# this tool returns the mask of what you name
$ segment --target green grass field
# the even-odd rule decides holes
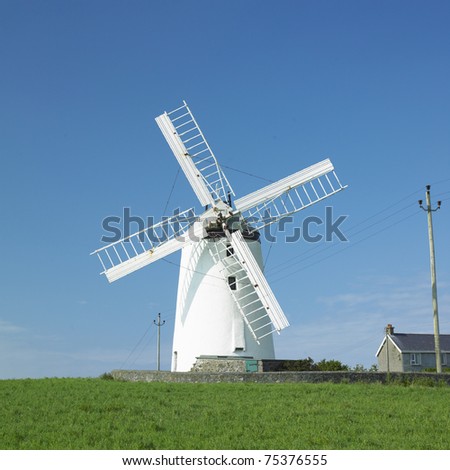
[[[31,380],[0,380],[0,449],[291,449],[450,449],[450,387],[433,387],[367,384],[196,384],[136,383],[109,381],[97,379],[53,379]]]

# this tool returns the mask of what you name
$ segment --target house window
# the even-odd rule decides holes
[[[228,283],[231,290],[236,290],[237,288],[237,286],[236,277],[232,276],[229,276],[228,279]]]
[[[413,365],[421,365],[421,354],[419,353],[411,353],[410,358],[410,364]]]
[[[441,364],[443,365],[447,365],[447,355],[446,353],[442,353],[441,360]]]

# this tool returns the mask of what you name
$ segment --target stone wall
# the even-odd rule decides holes
[[[246,373],[246,359],[234,358],[229,358],[225,359],[219,358],[201,358],[197,358],[196,362],[192,368],[191,372],[223,373],[231,372],[240,373]]]
[[[215,373],[238,372],[242,373],[249,372],[249,369],[254,367],[255,370],[250,369],[253,372],[282,372],[286,371],[286,366],[290,363],[297,363],[297,361],[287,360],[268,359],[256,360],[250,357],[223,357],[201,356],[196,359],[196,362],[190,372],[204,372]],[[296,369],[291,369],[292,371]]]
[[[450,385],[450,374],[420,373],[394,373],[388,374],[384,372],[349,372],[345,371],[339,372],[257,372],[253,373],[237,372],[212,373],[208,372],[179,372],[126,370],[113,370],[111,373],[115,380],[124,381],[159,382],[209,383],[225,382],[234,383],[250,382],[261,383],[381,383],[391,382],[408,384],[413,383],[422,384],[435,382]]]

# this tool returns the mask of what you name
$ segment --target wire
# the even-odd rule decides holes
[[[418,203],[411,203],[406,206],[405,206],[398,210],[384,217],[382,221],[375,222],[364,228],[358,231],[353,233],[353,235],[357,235],[362,232],[369,229],[378,224],[383,222],[388,219],[409,208],[416,205]],[[349,232],[350,233],[352,229],[353,229],[360,225],[361,224],[358,224],[350,229]]]
[[[416,193],[418,192],[416,191],[406,196],[395,203],[391,205],[351,227],[346,232],[347,234],[355,236],[379,224],[384,222],[388,219],[412,206],[413,202],[392,213],[384,217],[381,221],[377,221],[362,229],[354,233],[354,229],[362,225],[377,216],[381,215]],[[323,243],[315,245],[304,252],[294,256],[291,256],[288,260],[278,264],[268,270],[267,272],[277,272],[284,269],[282,266],[296,264],[312,257],[335,246],[333,243],[323,248]],[[306,254],[316,251],[310,255],[305,257]],[[298,259],[295,263],[291,263],[294,259]]]
[[[407,216],[373,233],[364,238],[353,243],[321,259],[315,262],[308,265],[302,267],[286,275],[271,281],[273,283],[278,282],[286,278],[291,276],[296,273],[302,271],[319,263],[348,249],[353,247],[394,226],[414,216],[419,214],[419,212],[415,212]]]
[[[450,178],[446,178],[446,179],[441,180],[431,183],[431,187],[432,186],[446,182],[450,181]]]
[[[132,362],[131,362],[129,367],[131,368],[140,358],[147,347],[149,347],[153,338],[154,338],[156,334],[156,330],[155,329],[151,335],[150,335],[148,340],[146,341],[148,342],[144,342],[142,347],[139,353]]]
[[[224,165],[221,165],[222,168],[224,168],[249,176],[272,183],[275,181],[247,172],[228,166]]]
[[[275,275],[292,267],[306,260],[314,257],[336,246],[337,245],[333,244],[323,247],[323,243],[312,247],[305,252],[295,256],[286,261],[281,263],[266,271],[267,272]],[[392,204],[372,215],[350,228],[348,233],[372,219],[388,211],[405,200],[410,198],[421,190],[416,190]],[[377,221],[358,231],[353,233],[353,235],[358,235],[363,232],[370,229],[379,224],[411,207],[411,203],[384,217],[381,221]],[[318,261],[318,263],[352,246],[354,246],[367,239],[395,225],[417,213],[414,213],[366,237]],[[164,261],[172,265],[201,275],[223,280],[223,278],[212,274],[203,272],[183,266],[179,263],[173,262],[163,257]],[[315,265],[317,263],[312,263],[298,270],[293,271],[289,276],[308,267]],[[268,258],[271,252],[273,244],[271,244],[264,264],[267,265]],[[288,276],[284,276],[273,282],[283,279]],[[292,259],[297,259],[293,264]],[[310,253],[312,253],[308,256],[304,256]],[[314,253],[310,252],[317,251]]]
[[[302,254],[292,257],[288,260],[268,271],[273,275],[276,274],[290,267],[305,261],[318,255],[336,246],[336,244],[330,244],[325,247],[323,247],[323,243],[317,246],[323,248],[320,250],[313,253],[308,256],[303,256],[308,253],[312,251],[316,248],[314,247],[308,250]],[[353,235],[359,234],[369,229],[378,224],[382,223],[389,218],[405,210],[405,208],[403,208],[386,217],[381,221],[371,224],[370,226],[360,230]],[[373,235],[369,235],[363,239],[355,242],[351,245],[344,248],[346,249],[357,244],[361,241],[371,237]],[[392,226],[392,224],[374,233],[375,234],[379,233],[388,228]],[[410,215],[411,216],[419,212],[417,211]],[[293,259],[298,259],[294,262],[292,262]],[[283,267],[280,270],[280,266],[285,266]],[[342,249],[337,252],[343,251]],[[327,257],[322,259],[329,258]],[[308,266],[312,266],[313,264]]]
[[[120,368],[122,369],[130,358],[131,356],[142,341],[147,334],[151,327],[151,325],[150,325],[139,340],[132,350],[129,354],[125,361],[123,363]]]
[[[346,232],[347,234],[355,236],[379,224],[411,207],[417,203],[411,203],[384,217],[381,221],[379,220],[355,232],[356,228],[381,215],[388,211],[402,202],[422,191],[422,189],[414,191],[403,197],[394,203],[388,206],[349,228]],[[317,244],[300,254],[289,258],[288,260],[278,264],[266,271],[268,273],[276,273],[282,271],[290,266],[294,265],[311,258],[335,246],[334,243],[323,248],[323,243],[321,244]],[[436,184],[442,183],[450,180],[450,178],[433,183]],[[442,193],[437,194],[442,195],[450,193],[449,191]],[[315,251],[316,252],[305,257],[305,255]],[[297,261],[293,263],[293,259],[297,259]],[[450,199],[446,197],[443,201]],[[272,248],[273,244],[271,244],[270,249]]]
[[[443,196],[441,195],[449,194],[450,192],[450,191],[447,191],[445,192],[434,194],[434,197]]]
[[[386,207],[380,211],[367,218],[350,228],[350,230],[351,230],[361,225],[375,217],[382,214],[392,208],[396,206],[405,200],[410,198],[421,191],[422,190],[417,190],[407,195],[396,202]]]
[[[272,242],[269,247],[266,257],[263,264],[264,270],[267,265],[269,257],[271,253],[272,248],[274,243]],[[288,197],[288,193],[286,193],[283,203],[284,206]],[[275,237],[278,232],[279,225],[277,224],[276,223]]]
[[[172,186],[167,200],[163,212],[162,210],[163,215],[165,214],[171,198],[177,181],[180,171],[180,166],[178,169],[174,180]]]
[[[141,343],[143,344],[140,350],[137,355],[129,365],[130,368],[135,364],[142,355],[145,350],[150,344],[152,340],[156,334],[156,330],[154,330],[152,334],[148,336],[148,340],[145,342],[143,342],[144,338],[148,335],[149,330],[152,328],[153,324],[150,324],[146,331],[143,335],[138,341],[135,346],[121,366],[122,369],[129,360],[133,354],[138,348]],[[159,309],[161,314],[165,314],[165,321],[167,325],[174,319],[175,315],[175,308],[170,308],[166,309]],[[169,312],[174,312],[169,317],[167,316]]]
[[[165,258],[162,258],[165,262],[175,266],[181,269],[184,269],[190,272],[207,276],[214,278],[223,280],[223,277],[218,276],[211,274],[203,272],[187,267],[183,266],[179,263],[177,263],[170,261]]]

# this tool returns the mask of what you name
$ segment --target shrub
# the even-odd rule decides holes
[[[279,370],[290,371],[313,371],[317,370],[317,366],[314,363],[313,358],[309,357],[305,359],[291,360],[287,360],[282,363]]]
[[[322,359],[320,362],[316,363],[314,361],[311,357],[305,359],[291,360],[287,360],[282,362],[278,370],[283,371],[348,371],[349,367],[337,360],[328,360]]]
[[[106,373],[106,372],[102,374],[99,377],[99,379],[104,380],[114,380],[114,378],[111,373]]]
[[[429,377],[414,377],[411,383],[411,385],[418,386],[431,387],[435,387],[437,384],[435,380],[433,378]]]
[[[322,371],[348,371],[350,367],[346,365],[337,360],[328,360],[322,359],[321,361],[317,363],[317,370]]]
[[[372,366],[368,369],[367,369],[361,364],[356,364],[356,366],[351,369],[352,371],[357,372],[376,372],[378,371],[378,367],[376,364],[370,365]]]
[[[430,372],[434,373],[436,372],[436,368],[426,368],[425,367],[424,372]],[[442,373],[450,373],[450,368],[446,367],[444,368],[442,368]]]

